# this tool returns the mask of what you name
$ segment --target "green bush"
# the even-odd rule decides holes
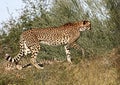
[[[36,1],[28,0],[23,0],[23,1],[25,4],[25,6],[23,10],[21,15],[19,15],[18,19],[9,19],[7,22],[3,23],[3,28],[7,28],[8,32],[6,36],[5,34],[1,42],[2,48],[5,51],[2,53],[9,53],[12,55],[16,55],[19,50],[19,37],[22,32],[31,28],[41,28],[54,27],[58,27],[68,22],[72,22],[76,21],[87,20],[91,21],[92,26],[92,30],[91,31],[81,32],[81,35],[77,42],[81,47],[85,49],[85,54],[86,56],[97,55],[102,54],[107,52],[114,47],[118,47],[119,45],[119,38],[118,40],[119,33],[117,29],[116,32],[118,34],[113,33],[115,29],[113,29],[113,28],[118,25],[113,25],[112,20],[113,19],[108,18],[107,20],[107,17],[103,19],[99,19],[95,13],[91,14],[90,10],[96,10],[100,12],[102,17],[102,11],[100,11],[99,6],[100,8],[104,4],[97,2],[94,1],[95,7],[91,2],[87,1],[83,3],[85,4],[86,3],[88,7],[89,11],[85,11],[85,9],[81,1],[77,0],[68,0],[70,1],[64,0],[53,0],[50,6],[46,1],[40,0],[34,0]],[[55,47],[45,46],[43,45],[39,56],[42,58],[52,58],[56,57],[60,58],[64,58],[65,55],[63,47],[57,47],[60,49],[58,49]],[[77,56],[81,55],[78,50],[71,50],[73,51],[72,55]],[[112,15],[108,15],[109,17],[114,18],[112,14],[113,13],[109,12]],[[107,11],[109,11],[109,10],[110,9],[106,8]],[[99,7],[96,7],[97,3]],[[107,2],[107,0],[106,0],[106,4]],[[115,36],[112,35],[116,34],[115,35]],[[25,28],[27,29],[22,29]]]

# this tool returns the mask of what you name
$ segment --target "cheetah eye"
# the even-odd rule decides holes
[[[83,25],[85,25],[87,21],[83,21]]]

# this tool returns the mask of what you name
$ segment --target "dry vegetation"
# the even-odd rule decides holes
[[[120,65],[120,49],[112,49],[114,50],[105,56],[99,57],[93,57],[89,59],[78,59],[79,63],[70,65],[66,62],[55,63],[51,65],[47,65],[46,64],[45,69],[41,70],[37,70],[37,69],[33,67],[24,69],[19,71],[20,70],[16,70],[6,71],[4,68],[4,62],[1,62],[0,65],[0,85],[120,85]]]

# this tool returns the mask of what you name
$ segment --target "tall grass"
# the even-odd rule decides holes
[[[45,65],[45,69],[41,70],[39,70],[33,67],[33,66],[30,68],[26,68],[22,70],[14,70],[8,71],[4,69],[4,64],[2,63],[0,63],[0,85],[118,85],[120,84],[119,79],[119,75],[118,74],[120,71],[118,67],[120,66],[119,62],[117,62],[119,58],[119,54],[117,52],[117,54],[113,51],[107,56],[101,57],[97,57],[96,55],[96,58],[82,59],[81,61],[78,57],[79,61],[77,64],[74,63],[70,65],[69,63],[64,62],[56,63],[49,65]]]

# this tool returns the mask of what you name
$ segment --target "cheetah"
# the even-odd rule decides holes
[[[71,44],[75,42],[80,36],[80,31],[90,30],[91,29],[91,25],[90,21],[77,21],[79,22],[68,23],[58,27],[50,27],[42,29],[43,28],[39,29],[41,28],[35,28],[25,31],[21,34],[19,43],[20,47],[20,51],[16,56],[12,58],[9,54],[6,54],[5,59],[10,62],[15,63],[17,66],[18,64],[18,63],[22,57],[28,54],[31,54],[30,63],[38,69],[42,69],[45,67],[40,66],[37,61],[36,59],[40,49],[40,43],[52,46],[56,46],[63,45],[65,50],[66,56],[67,61],[70,63],[72,63],[71,59],[71,55],[70,50],[69,48]]]

